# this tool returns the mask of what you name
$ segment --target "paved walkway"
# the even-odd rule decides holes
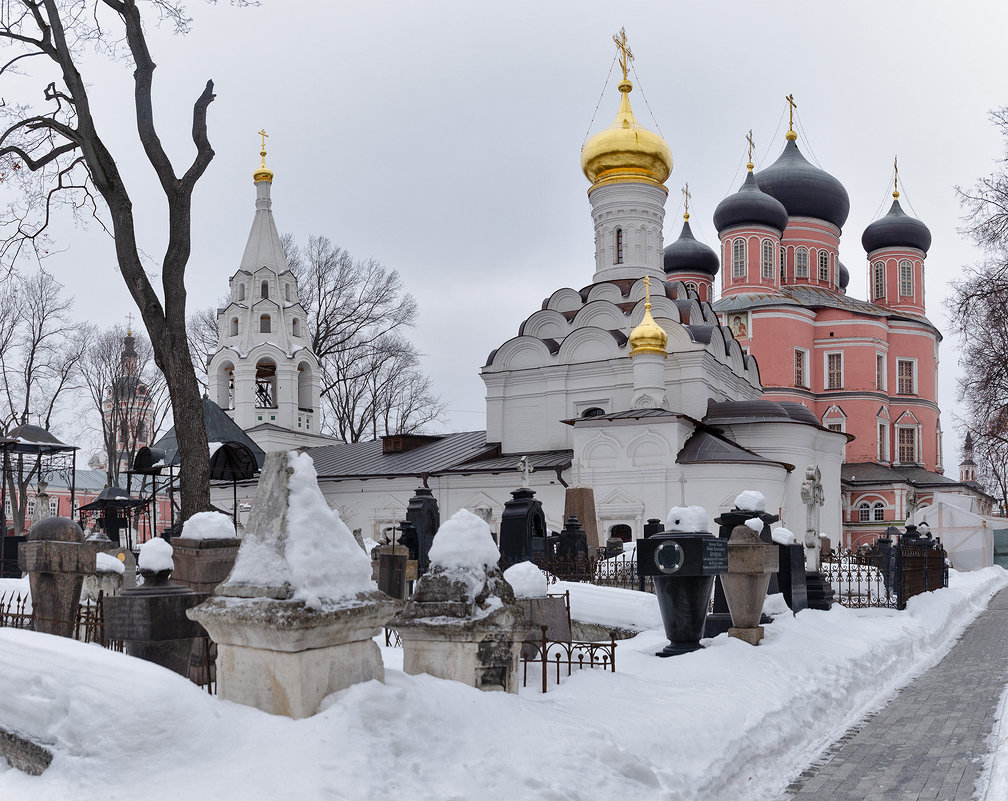
[[[1008,588],[993,596],[987,609],[967,628],[962,637],[943,660],[898,693],[888,705],[850,731],[817,763],[809,767],[788,789],[783,799],[796,801],[971,801],[988,747],[986,741],[993,724],[997,704],[1008,681]]]

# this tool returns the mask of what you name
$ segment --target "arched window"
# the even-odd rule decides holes
[[[685,283],[686,289],[695,293],[698,293],[698,286],[695,282],[689,281]]]
[[[795,274],[796,278],[809,278],[809,253],[808,248],[800,247],[796,249],[795,257]]]
[[[269,298],[269,286],[268,281],[263,280],[261,284],[261,298],[265,299]]]
[[[873,299],[885,299],[885,271],[883,262],[876,262],[872,268],[872,277]]]
[[[733,240],[732,247],[732,273],[733,277],[743,277],[746,275],[745,252],[745,240],[741,238]]]
[[[610,536],[621,540],[625,543],[629,543],[632,538],[632,531],[630,526],[626,524],[618,524],[611,527],[609,532]]]
[[[26,516],[30,517],[34,514],[35,508],[35,503],[36,503],[34,498],[28,498],[26,505]]]
[[[238,301],[244,301],[245,297],[245,284],[240,284],[237,289],[238,295],[237,297]]]
[[[58,498],[50,498],[49,509],[49,513],[52,517],[58,515]]]
[[[874,504],[873,509],[873,519],[877,522],[884,521],[885,517],[885,506],[883,502],[879,501]]]
[[[300,337],[300,322],[298,318],[294,318],[292,322],[292,335],[295,337]]]
[[[780,278],[781,284],[785,282],[786,251],[786,248],[782,246],[780,249]]]
[[[311,367],[306,363],[302,362],[298,367],[298,406],[300,411],[310,412],[314,411],[313,406],[312,391],[313,385]]]
[[[762,244],[762,263],[761,272],[763,278],[772,280],[774,273],[774,267],[773,263],[774,255],[774,243],[770,240],[764,240]]]
[[[913,275],[911,261],[904,260],[899,262],[899,292],[900,296],[913,297]]]
[[[602,416],[606,414],[603,408],[597,407],[592,407],[585,410],[581,413],[581,418],[589,418]]]
[[[263,314],[260,318],[260,333],[271,333],[271,317],[267,314]]]
[[[231,321],[230,328],[230,336],[238,336],[238,318],[234,317]]]
[[[257,363],[256,368],[255,404],[256,408],[276,408],[276,365],[268,360]]]
[[[858,522],[870,522],[871,518],[871,508],[868,502],[861,502],[858,507]]]
[[[825,282],[829,282],[829,254],[824,250],[820,250],[818,254],[818,268],[819,280]]]
[[[285,291],[285,301],[290,303],[291,299],[291,291],[290,284],[285,283],[284,287]]]
[[[621,228],[616,228],[615,235],[615,255],[614,264],[622,264],[624,261],[623,250],[624,246],[623,237],[623,232]]]

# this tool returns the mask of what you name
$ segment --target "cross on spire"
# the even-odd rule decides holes
[[[748,158],[747,169],[751,172],[754,168],[753,158],[754,142],[752,129],[750,129],[747,136],[748,148]]]
[[[645,274],[644,279],[645,291],[645,299],[646,301],[645,308],[649,310],[651,308],[650,299],[650,277]]]
[[[797,106],[794,100],[793,93],[785,97],[789,105],[789,131],[793,133],[793,113]]]
[[[898,156],[894,156],[894,188],[893,195],[894,199],[898,199],[899,195],[898,186]]]
[[[688,187],[688,181],[681,191],[683,192],[685,203],[684,220],[689,221],[689,213],[688,209],[690,200],[692,195],[691,194]]]
[[[127,335],[132,335],[132,324],[134,317],[132,313],[129,313],[126,315],[128,324],[127,329]]]
[[[265,140],[269,137],[264,128],[258,132],[262,139],[261,150],[260,154],[262,159],[262,167],[265,167],[266,148],[266,144]]]
[[[627,39],[625,31],[625,27],[621,27],[620,32],[613,36],[613,40],[616,44],[619,51],[619,60],[623,75],[623,80],[627,81],[628,70],[634,57],[630,49],[627,44]]]

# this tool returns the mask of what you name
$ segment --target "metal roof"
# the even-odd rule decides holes
[[[562,420],[562,423],[572,426],[580,422],[603,422],[623,420],[636,420],[652,418],[682,417],[683,415],[666,409],[652,408],[636,409],[588,417],[581,417]]]
[[[266,453],[215,403],[205,395],[202,400],[202,407],[208,442],[237,442],[248,448],[256,458],[257,465],[261,468]],[[165,465],[178,465],[180,461],[175,428],[171,427],[151,448],[165,452]]]
[[[434,474],[449,471],[468,461],[499,456],[499,444],[486,442],[486,430],[445,434],[434,441],[403,452],[383,453],[383,444],[381,440],[353,443],[342,443],[305,449],[313,459],[318,476],[327,478]]]
[[[841,470],[841,481],[848,484],[899,483],[907,483],[916,486],[961,486],[965,483],[956,481],[941,474],[929,471],[922,467],[914,465],[889,466],[873,462],[843,463]]]
[[[496,473],[517,471],[521,469],[518,463],[521,456],[527,456],[530,466],[535,470],[546,470],[565,469],[571,466],[573,457],[573,449],[524,454],[515,454],[487,459],[480,459],[462,464],[446,472],[459,473],[470,473],[483,472]]]
[[[688,438],[675,461],[680,464],[723,463],[746,463],[761,464],[782,467],[789,471],[794,470],[794,465],[766,458],[735,443],[708,429],[699,429]]]

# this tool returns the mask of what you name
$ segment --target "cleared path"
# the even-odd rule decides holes
[[[986,741],[993,724],[997,704],[1008,681],[1008,588],[999,592],[943,660],[899,692],[887,706],[845,735],[819,762],[809,767],[788,789],[783,798],[789,801],[971,801],[988,747]]]

